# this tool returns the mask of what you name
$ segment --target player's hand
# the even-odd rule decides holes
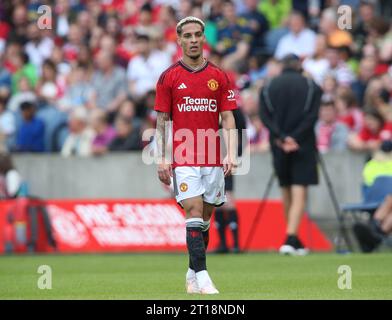
[[[171,183],[171,177],[173,176],[171,164],[168,164],[164,162],[160,164],[158,164],[158,172],[159,180],[163,183],[167,185],[170,185]]]
[[[223,161],[224,175],[225,177],[230,175],[232,174],[235,167],[237,166],[235,161],[230,158],[227,156],[226,156]]]
[[[289,137],[286,137],[283,143],[282,147],[285,152],[288,153],[297,151],[299,148],[299,146],[295,139],[292,139],[294,138],[287,136]]]

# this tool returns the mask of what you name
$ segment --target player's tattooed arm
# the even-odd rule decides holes
[[[158,155],[159,159],[164,159],[166,155],[165,153],[166,147],[166,143],[167,139],[166,138],[167,134],[166,129],[166,125],[168,122],[170,117],[169,113],[163,112],[159,112],[158,111],[156,128],[157,132],[157,139]]]
[[[158,158],[158,174],[160,181],[170,186],[171,181],[170,177],[172,176],[172,169],[169,161],[166,160],[166,147],[167,137],[168,131],[167,133],[166,126],[170,118],[169,113],[162,112],[158,112],[157,118],[156,131],[156,135]]]

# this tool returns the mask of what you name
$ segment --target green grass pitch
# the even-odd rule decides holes
[[[208,271],[222,294],[214,296],[186,295],[184,288],[184,278],[188,260],[186,254],[119,254],[97,255],[56,255],[0,256],[0,299],[179,299],[259,299],[392,299],[392,255],[388,253],[339,255],[334,253],[320,254],[315,253],[305,257],[291,257],[281,256],[275,253],[251,253],[234,255],[218,255],[208,254]],[[52,290],[40,290],[36,284],[41,275],[37,271],[40,265],[49,265],[52,271]],[[349,265],[352,271],[352,289],[342,290],[338,288],[338,269],[340,265]]]

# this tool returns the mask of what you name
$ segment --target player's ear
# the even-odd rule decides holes
[[[181,48],[181,35],[177,34],[177,43]]]

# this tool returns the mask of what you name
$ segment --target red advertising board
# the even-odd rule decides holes
[[[69,253],[96,252],[181,251],[186,251],[185,234],[185,219],[183,211],[173,200],[108,200],[46,200],[45,204],[49,214],[58,252]],[[268,201],[256,225],[253,239],[249,246],[249,250],[277,250],[282,243],[285,237],[285,222],[282,205],[277,201]],[[331,243],[314,223],[305,215],[301,223],[299,235],[301,239],[307,247],[315,251],[328,251],[332,249]],[[243,246],[255,219],[260,200],[240,200],[236,202],[239,215],[239,224],[240,246]],[[10,227],[7,221],[7,213],[13,205],[12,201],[0,202],[0,252],[4,252],[4,243],[10,232]],[[46,238],[41,219],[39,222],[38,251],[53,251],[46,243]],[[218,246],[218,237],[212,220],[209,249],[212,250]],[[227,240],[231,244],[231,237],[228,229]],[[30,223],[27,215],[27,230]]]

